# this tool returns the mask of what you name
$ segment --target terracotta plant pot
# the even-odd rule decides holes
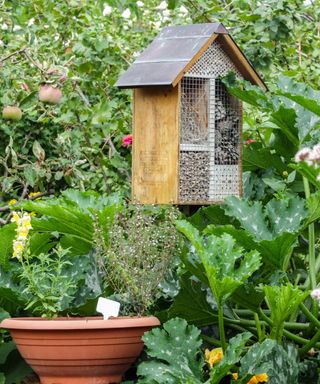
[[[99,317],[91,317],[89,318],[59,318],[51,320],[39,318],[8,318],[1,323],[1,327],[9,330],[22,356],[39,376],[42,384],[104,384],[119,383],[127,369],[131,366],[140,354],[143,348],[142,335],[147,331],[161,323],[154,317],[122,317],[105,320]]]

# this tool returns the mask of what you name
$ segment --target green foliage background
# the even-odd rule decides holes
[[[298,284],[305,292],[319,280],[319,263],[313,266],[314,252],[318,254],[319,248],[310,235],[314,230],[318,234],[317,222],[320,216],[319,193],[312,193],[319,188],[316,171],[305,164],[289,164],[300,146],[313,145],[318,141],[320,114],[319,93],[304,84],[317,88],[320,71],[320,1],[282,0],[138,0],[45,0],[3,0],[0,4],[0,106],[17,105],[23,110],[23,119],[17,123],[0,118],[0,226],[0,240],[1,316],[13,315],[24,304],[16,281],[14,263],[11,259],[13,234],[8,203],[11,198],[23,200],[32,192],[61,197],[21,203],[18,208],[37,212],[30,247],[34,254],[47,251],[58,242],[65,248],[72,247],[72,256],[86,255],[92,247],[93,225],[91,214],[94,208],[97,220],[108,220],[114,214],[106,196],[112,193],[129,198],[131,151],[122,145],[122,137],[131,132],[131,92],[117,89],[114,85],[120,75],[165,25],[222,21],[244,52],[265,79],[271,92],[264,94],[256,89],[238,87],[230,78],[226,81],[229,91],[247,103],[244,119],[244,140],[251,138],[257,141],[244,147],[243,157],[244,181],[244,197],[252,201],[228,198],[223,206],[203,207],[189,220],[204,238],[232,238],[249,254],[259,251],[262,264],[249,280],[229,294],[226,306],[220,308],[228,339],[242,330],[249,329],[255,341],[263,342],[268,335],[280,341],[285,337],[300,346],[299,353],[304,357],[312,345],[319,349],[318,333],[319,321],[309,312],[314,309],[308,301],[303,309],[304,319],[297,311],[299,300],[289,282]],[[205,341],[217,345],[217,303],[209,290],[210,282],[202,262],[192,250],[182,255],[177,277],[172,270],[172,281],[167,281],[167,296],[156,315],[165,320],[178,316],[198,326],[205,326],[210,336]],[[44,83],[58,86],[63,92],[62,102],[54,106],[41,103],[38,99],[39,86]],[[294,377],[291,382],[298,383],[295,352],[281,380],[274,374],[274,382],[285,383],[288,377]],[[274,309],[289,296],[297,300],[283,319]],[[202,358],[193,362],[186,356],[184,367],[194,366],[193,373],[202,383]],[[275,373],[288,361],[289,352],[283,349],[272,364]],[[222,378],[239,359],[234,360],[228,358],[216,368]],[[0,355],[2,366],[12,352],[6,340],[2,340]],[[96,292],[81,290],[76,305],[81,305],[85,298],[98,296]],[[0,383],[18,382],[25,374],[23,365],[19,378],[6,379],[0,373]],[[278,304],[265,300],[272,289],[277,290]],[[244,360],[249,368],[256,359],[256,350]],[[172,371],[179,381],[183,370],[174,367]],[[78,267],[82,272],[89,260],[83,259]],[[101,194],[79,194],[89,189]],[[142,366],[140,374],[147,376],[146,364]],[[84,307],[81,313],[92,312],[92,308]],[[276,288],[261,290],[260,284]],[[191,329],[184,323],[185,334]],[[200,335],[193,330],[195,340]],[[154,352],[152,357],[163,359]],[[150,365],[163,364],[157,360]],[[246,216],[254,219],[245,222]],[[241,383],[249,379],[243,376]],[[243,367],[245,376],[249,371]]]
[[[246,0],[204,0],[136,1],[119,0],[99,1],[84,0],[54,1],[33,0],[29,1],[2,1],[0,12],[0,27],[1,31],[0,50],[0,102],[2,106],[17,105],[23,109],[23,119],[17,123],[0,119],[0,177],[1,187],[0,198],[5,206],[10,198],[25,197],[30,191],[40,191],[45,194],[54,193],[71,186],[84,190],[91,189],[103,192],[120,191],[129,194],[130,174],[130,150],[122,146],[121,138],[131,131],[131,91],[119,91],[114,85],[120,73],[128,67],[164,25],[221,21],[228,27],[238,43],[259,71],[263,73],[270,86],[281,72],[316,85],[320,70],[320,47],[319,43],[320,8],[317,0],[308,5],[298,0],[272,0],[268,1]],[[58,106],[48,106],[38,101],[37,93],[42,82],[58,85],[63,91],[63,101]],[[256,113],[246,119],[247,129],[251,130],[264,119]]]

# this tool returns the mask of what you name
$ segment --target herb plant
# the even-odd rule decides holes
[[[112,288],[116,295],[123,304],[125,313],[145,314],[155,301],[159,292],[159,284],[166,276],[173,265],[174,259],[178,257],[180,250],[180,237],[175,225],[175,221],[180,213],[173,208],[144,207],[136,205],[125,209],[116,216],[109,234],[108,244],[103,237],[104,227],[96,227],[95,237],[97,258],[101,273],[107,286]]]
[[[21,281],[21,286],[25,287],[22,292],[28,299],[28,304],[25,309],[30,311],[36,315],[48,318],[55,317],[69,307],[76,293],[76,280],[71,277],[70,274],[65,271],[73,265],[67,257],[69,250],[59,247],[50,253],[37,255],[36,263],[26,251],[23,258],[21,258],[22,270],[20,277]]]

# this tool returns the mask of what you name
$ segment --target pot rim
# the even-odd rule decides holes
[[[0,324],[0,328],[8,329],[34,330],[77,330],[98,329],[129,328],[148,327],[152,326],[153,327],[160,325],[160,320],[153,316],[133,317],[112,317],[105,321],[102,317],[60,317],[52,319],[48,319],[39,317],[30,317],[8,318],[3,320]]]

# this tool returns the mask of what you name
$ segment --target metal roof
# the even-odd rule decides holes
[[[173,26],[165,27],[148,47],[143,52],[139,57],[119,79],[116,84],[119,88],[131,88],[153,86],[174,86],[183,75],[185,69],[193,59],[214,36],[221,35],[228,35],[229,33],[222,23],[210,23],[182,26]],[[250,67],[251,67],[257,76],[259,76],[254,69],[249,61],[240,50],[236,44],[234,44]],[[255,83],[249,76],[249,80]],[[259,77],[262,83],[264,81]]]

